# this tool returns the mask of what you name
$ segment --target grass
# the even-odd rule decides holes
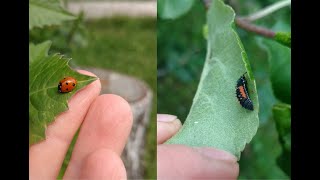
[[[145,81],[153,91],[153,105],[150,123],[147,131],[145,155],[144,159],[145,169],[145,179],[156,179],[156,107],[157,103],[156,92],[157,86],[156,71],[157,73],[156,64],[156,18],[138,18],[114,17],[88,21],[84,24],[89,33],[89,39],[87,47],[81,48],[77,47],[73,47],[69,56],[73,58],[73,62],[80,66],[93,66],[108,69],[135,77]]]

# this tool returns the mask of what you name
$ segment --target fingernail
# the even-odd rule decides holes
[[[176,118],[177,120],[177,116],[166,114],[157,114],[157,121],[160,122],[171,122],[175,120]]]
[[[213,148],[195,148],[197,151],[206,157],[213,159],[224,160],[233,162],[237,162],[237,158],[235,156],[228,152],[221,150]]]

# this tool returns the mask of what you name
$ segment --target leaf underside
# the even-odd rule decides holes
[[[69,60],[61,55],[57,54],[47,56],[49,46],[47,41],[38,45],[31,44],[29,50],[30,54],[29,75],[29,143],[32,144],[41,140],[45,139],[45,131],[49,123],[51,123],[58,114],[67,110],[68,109],[67,102],[70,97],[85,86],[97,79],[96,77],[87,76],[79,73],[71,69],[68,65]],[[66,76],[70,76],[77,79],[77,84],[75,89],[68,93],[58,93],[58,82]]]
[[[233,28],[235,14],[231,7],[227,6],[221,0],[213,0],[207,15],[208,29],[208,44],[207,55],[204,67],[195,97],[191,108],[187,118],[183,126],[177,134],[166,142],[169,144],[182,144],[197,147],[212,147],[224,150],[233,154],[240,159],[240,155],[246,144],[250,142],[254,135],[256,134],[259,123],[258,112],[259,106],[256,86],[248,59],[242,44],[237,34]],[[235,88],[237,80],[246,72],[245,76],[248,82],[249,95],[253,103],[254,111],[247,110],[241,106],[236,97]]]

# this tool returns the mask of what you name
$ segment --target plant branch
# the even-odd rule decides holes
[[[236,17],[235,21],[238,27],[239,27],[243,29],[257,34],[268,38],[274,38],[275,34],[276,33],[271,30],[263,27],[257,26],[252,24],[248,21],[238,17]]]
[[[258,26],[255,25],[250,23],[251,22],[243,18],[237,17],[235,19],[235,24],[236,22],[237,26],[243,29],[268,38],[274,38],[275,34],[272,30]],[[201,0],[204,5],[207,11],[210,6],[211,0]]]
[[[292,5],[291,4],[291,0],[284,0],[277,2],[258,11],[244,18],[248,21],[254,21],[264,17],[284,7]]]

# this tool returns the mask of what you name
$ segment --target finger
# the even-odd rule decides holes
[[[131,109],[128,103],[122,98],[120,96],[108,94],[109,95],[101,95],[94,101],[90,107],[80,131],[78,138],[73,151],[71,159],[65,174],[65,178],[70,179],[77,179],[79,176],[82,164],[87,156],[98,149],[108,149],[114,152],[120,156],[126,142],[132,126],[132,116]]]
[[[29,171],[30,177],[37,179],[48,179],[57,177],[62,164],[66,153],[74,135],[81,124],[90,105],[95,98],[99,95],[101,87],[100,81],[95,81],[79,91],[69,100],[68,105],[69,109],[58,116],[57,117],[52,124],[49,125],[46,131],[46,140],[33,145],[29,149]],[[80,73],[89,75],[90,76],[95,76],[91,73],[86,71],[79,71]]]
[[[126,179],[126,171],[123,163],[121,159],[118,154],[117,154],[113,151],[106,149],[99,149],[88,155],[83,164],[81,168],[80,174],[80,178],[78,179],[96,180],[100,180],[105,179],[115,180]]]
[[[182,126],[180,121],[176,116],[165,114],[157,114],[157,144],[161,144],[168,140],[170,138],[175,134],[176,134],[181,127]]]
[[[171,144],[169,145],[158,145],[157,152],[157,178],[160,179],[237,179],[239,172],[239,168],[236,157],[224,151],[216,149],[210,148],[193,148],[182,145],[177,145]]]

